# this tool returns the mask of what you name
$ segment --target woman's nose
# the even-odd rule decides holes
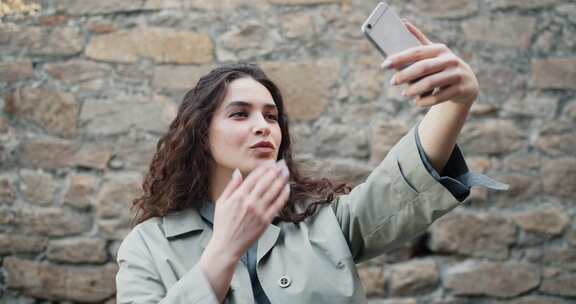
[[[253,127],[253,132],[258,135],[262,135],[266,136],[270,134],[270,127],[264,116],[260,115],[257,117]]]

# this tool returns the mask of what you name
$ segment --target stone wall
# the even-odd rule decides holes
[[[199,76],[220,63],[240,60],[257,61],[279,82],[287,98],[298,159],[315,173],[358,183],[384,156],[390,148],[423,114],[387,85],[388,74],[379,69],[382,59],[360,33],[360,24],[378,1],[339,0],[41,0],[37,16],[3,16],[0,25],[0,88],[2,95],[0,123],[0,303],[97,302],[114,303],[115,252],[129,228],[129,204],[140,192],[140,184],[158,139],[174,116],[183,93],[194,85]],[[474,188],[471,201],[437,222],[425,234],[382,257],[361,265],[360,271],[372,303],[572,303],[576,301],[576,108],[576,4],[569,0],[390,0],[401,14],[422,29],[432,40],[445,43],[474,67],[481,84],[481,95],[459,140],[471,168],[508,182],[512,190],[502,194]]]

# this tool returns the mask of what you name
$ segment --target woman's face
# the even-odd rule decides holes
[[[278,111],[270,93],[263,85],[251,78],[241,78],[233,81],[229,84],[228,89],[223,101],[216,110],[210,123],[209,134],[210,152],[215,161],[216,169],[223,172],[232,171],[237,167],[245,175],[255,168],[261,163],[268,160],[276,160],[277,158],[282,138],[281,130],[278,121]]]

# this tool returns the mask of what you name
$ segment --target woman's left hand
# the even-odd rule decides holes
[[[457,56],[445,45],[431,42],[422,32],[409,22],[403,21],[409,30],[423,45],[408,49],[390,56],[382,64],[382,68],[393,68],[397,70],[390,83],[394,85],[408,84],[402,95],[409,97],[416,97],[416,104],[423,107],[430,106],[448,101],[464,104],[471,105],[478,96],[479,88],[477,80],[470,66]],[[435,93],[424,97],[419,95],[433,90],[439,88]]]

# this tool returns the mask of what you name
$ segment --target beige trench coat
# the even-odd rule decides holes
[[[354,264],[380,255],[400,243],[407,241],[426,229],[435,220],[460,204],[447,189],[435,180],[426,169],[418,153],[415,136],[416,129],[412,128],[393,148],[387,156],[371,173],[365,182],[354,188],[350,194],[338,197],[332,205],[322,207],[316,215],[297,226],[290,223],[271,224],[259,240],[257,250],[257,274],[263,288],[271,303],[332,303],[363,303],[367,300]],[[191,209],[159,218],[152,218],[138,225],[130,232],[121,245],[117,257],[119,271],[116,278],[118,303],[170,303],[174,304],[217,303],[217,299],[198,263],[204,249],[211,237],[212,230],[201,218],[196,210]],[[244,263],[238,262],[225,303],[254,303],[248,270]]]

